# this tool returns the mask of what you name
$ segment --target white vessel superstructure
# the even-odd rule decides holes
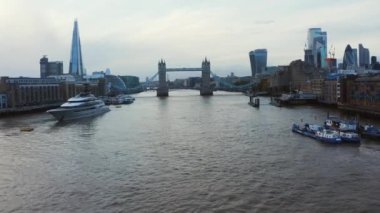
[[[86,93],[81,93],[69,99],[66,103],[62,104],[59,108],[46,111],[54,116],[57,120],[62,121],[72,120],[81,118],[90,117],[96,116],[110,111],[109,107],[105,105],[105,104],[102,100],[98,99],[90,93],[84,92]]]

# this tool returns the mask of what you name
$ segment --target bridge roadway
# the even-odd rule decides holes
[[[166,72],[180,72],[195,71],[202,71],[202,68],[166,68]]]

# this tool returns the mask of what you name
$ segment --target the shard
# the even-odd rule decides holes
[[[78,79],[81,79],[83,76],[83,64],[82,57],[81,44],[79,34],[78,24],[77,20],[75,20],[74,25],[72,41],[71,52],[70,58],[69,73]]]

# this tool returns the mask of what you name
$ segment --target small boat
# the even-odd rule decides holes
[[[293,124],[292,129],[293,132],[298,133],[302,135],[316,139],[316,132],[321,130],[323,129],[321,126],[317,125],[311,125],[306,123],[302,128],[297,124]]]
[[[134,102],[135,100],[135,98],[131,96],[127,95],[124,95],[120,97],[122,101],[122,104],[130,104]]]
[[[340,117],[333,116],[329,116],[328,114],[328,116],[324,124],[325,124],[325,128],[329,129],[342,131],[357,132],[358,124],[356,120],[345,120],[338,118]]]
[[[342,142],[342,141],[341,137],[337,131],[331,130],[326,129],[318,125],[311,125],[307,124],[302,128],[298,125],[297,124],[293,124],[292,131],[299,134],[318,140],[324,142],[334,144],[338,144]]]
[[[317,96],[316,95],[312,93],[295,90],[288,94],[282,94],[280,98],[278,99],[284,104],[288,104],[292,105],[303,104],[314,102],[316,102],[317,98]]]
[[[321,131],[317,131],[316,134],[316,139],[321,141],[324,142],[334,144],[340,144],[342,141],[342,139],[338,132],[334,130],[324,129]]]
[[[360,143],[361,139],[359,135],[357,133],[353,132],[339,132],[340,137],[341,135],[342,142],[355,143]]]
[[[378,128],[372,125],[364,125],[359,128],[360,130],[360,132],[362,136],[363,137],[376,139],[380,139],[380,128]]]

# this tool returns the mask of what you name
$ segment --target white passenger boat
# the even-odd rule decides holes
[[[90,117],[96,116],[110,111],[109,107],[105,105],[103,101],[98,99],[93,95],[87,92],[78,94],[74,97],[70,98],[67,102],[63,104],[58,108],[46,111],[49,113],[57,119],[57,120],[62,121],[77,119],[81,118]]]

